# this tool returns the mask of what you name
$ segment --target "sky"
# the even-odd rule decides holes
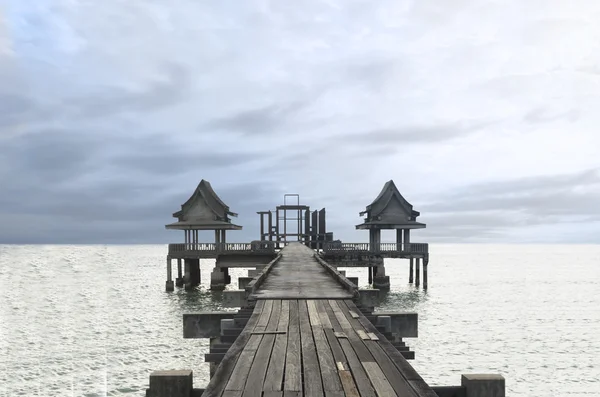
[[[345,242],[368,242],[368,232],[354,229],[362,220],[359,215],[391,178],[428,228],[412,233],[412,242],[456,243],[600,243],[600,2],[593,0],[399,0],[211,1],[185,0],[0,0],[0,243],[166,243],[183,241],[183,233],[163,228],[204,178],[239,217],[234,221],[245,229],[229,233],[228,241],[250,241],[259,237],[257,212],[276,208],[285,193],[298,193],[302,202],[314,209],[327,208],[327,228]],[[393,232],[386,233],[382,241],[393,241]]]

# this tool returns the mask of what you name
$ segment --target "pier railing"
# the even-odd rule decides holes
[[[255,241],[248,243],[189,243],[169,244],[169,254],[181,254],[187,252],[226,253],[247,253],[251,252],[258,253],[273,253],[277,249],[287,245],[287,242],[264,241]],[[371,247],[370,243],[351,243],[329,242],[319,242],[324,252],[329,253],[377,253],[396,252],[410,254],[428,254],[428,243],[410,243],[406,244],[390,243],[380,243],[375,247]]]
[[[428,243],[380,243],[376,246],[372,248],[370,243],[350,243],[328,242],[324,244],[324,252],[338,252],[342,253],[351,252],[355,253],[370,252],[396,252],[422,254],[428,253]]]
[[[257,241],[249,243],[183,243],[169,244],[168,249],[170,254],[187,252],[191,251],[213,253],[220,252],[274,252],[276,247],[275,242],[267,241]]]

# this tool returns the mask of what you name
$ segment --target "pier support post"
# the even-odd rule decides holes
[[[166,266],[167,264],[167,272],[166,291],[170,292],[174,291],[174,283],[172,277],[172,273],[171,258],[167,256]]]
[[[177,271],[178,269],[177,277],[175,281],[176,286],[178,287],[182,287],[183,285],[182,265],[181,259],[177,259]]]
[[[184,259],[184,282],[186,290],[190,290],[197,286],[201,284],[200,267],[200,263],[199,259]]]
[[[503,376],[496,374],[463,374],[461,377],[461,384],[466,390],[466,397],[505,397],[505,379]]]
[[[368,283],[370,286],[373,282],[373,267],[369,265],[368,268]]]
[[[416,258],[416,269],[415,285],[418,287],[420,284],[420,258]]]
[[[410,261],[409,279],[409,283],[412,284],[414,280],[414,260],[411,256]]]
[[[225,289],[225,274],[220,267],[215,267],[211,273],[210,289],[214,291],[221,291]]]
[[[390,277],[385,275],[385,267],[382,265],[375,267],[375,275],[373,283],[374,288],[379,289],[386,290],[390,288]]]
[[[172,397],[188,397],[191,395],[193,387],[193,372],[190,370],[172,370],[168,371],[155,371],[150,374],[150,386],[146,393],[146,397],[163,397],[167,396]]]
[[[424,257],[423,262],[423,289],[427,289],[428,287],[428,265],[429,259],[428,255]]]
[[[223,267],[222,270],[224,274],[224,279],[225,285],[229,285],[231,282],[231,277],[229,274],[229,268],[225,267]]]

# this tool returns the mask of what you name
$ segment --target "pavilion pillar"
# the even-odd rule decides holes
[[[427,289],[428,287],[428,265],[429,259],[428,255],[424,257],[423,262],[423,289]]]
[[[412,284],[413,282],[413,271],[414,261],[413,257],[410,257],[410,262],[409,279],[409,283]]]
[[[226,230],[224,229],[222,230],[221,231],[221,237],[220,241],[223,245],[224,244],[226,243]]]
[[[410,240],[410,229],[404,229],[404,237],[403,241],[404,247],[405,250],[410,252],[411,251]]]
[[[180,258],[178,258],[177,261],[177,271],[178,269],[177,277],[175,281],[176,286],[178,287],[182,287],[183,285],[182,267],[182,263]]]
[[[396,245],[397,243],[396,251],[404,251],[403,242],[403,230],[401,229],[396,229]]]
[[[218,253],[220,251],[221,235],[220,230],[215,230],[215,249]]]
[[[369,247],[371,252],[378,252],[380,247],[381,235],[381,230],[379,229],[369,229],[370,237],[370,247]]]
[[[415,285],[418,287],[420,284],[420,262],[421,258],[417,257],[416,260],[416,270]]]
[[[368,268],[368,284],[371,285],[373,281],[373,267],[369,265]]]
[[[166,291],[169,292],[174,291],[174,283],[172,279],[171,259],[168,255],[167,257],[167,261],[166,262],[167,268],[167,272]]]

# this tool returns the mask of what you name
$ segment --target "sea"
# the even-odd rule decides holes
[[[209,380],[209,369],[203,358],[208,351],[208,340],[182,338],[182,314],[191,312],[221,310],[221,294],[208,291],[209,274],[215,263],[208,260],[201,262],[202,285],[195,291],[165,292],[167,245],[0,245],[0,396],[144,396],[151,371],[166,369],[193,369],[195,387],[205,387]],[[404,339],[417,357],[411,363],[430,385],[460,385],[461,374],[476,373],[502,374],[506,380],[506,395],[515,397],[600,396],[600,245],[442,245],[430,244],[429,287],[427,292],[408,283],[409,266],[407,260],[386,260],[386,273],[391,279],[391,290],[382,299],[378,310],[415,311],[419,316],[419,337]],[[367,270],[346,268],[348,276],[359,276],[361,287],[367,287]],[[237,277],[246,275],[245,269],[232,269],[232,288],[237,288]]]

